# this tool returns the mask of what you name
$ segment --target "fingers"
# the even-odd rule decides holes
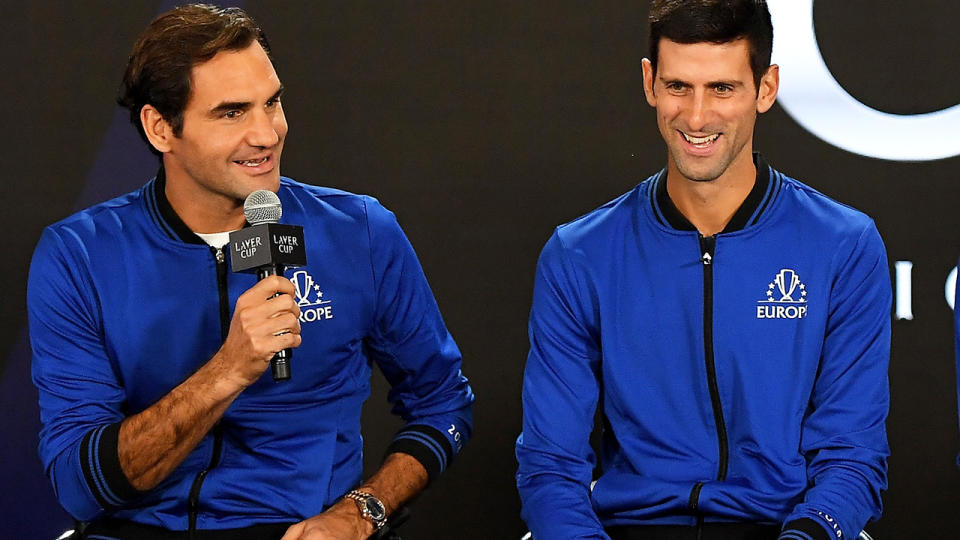
[[[285,330],[291,332],[300,333],[300,326],[299,322],[300,310],[295,301],[287,295],[283,295],[265,300],[257,304],[242,306],[238,301],[235,316],[239,316],[241,320],[252,328],[256,325],[262,325],[263,332],[278,333]]]
[[[242,294],[237,300],[227,339],[221,348],[229,370],[238,376],[237,380],[245,386],[259,378],[273,356],[280,350],[297,348],[301,343],[300,309],[294,298],[295,290],[290,280],[277,276],[271,276],[260,281]]]
[[[290,295],[282,294],[281,295],[263,300],[242,303],[238,300],[232,325],[236,325],[249,340],[254,350],[261,353],[274,353],[285,348],[299,347],[301,328],[299,320],[300,310]],[[255,296],[251,298],[260,298]]]
[[[259,318],[241,323],[254,350],[260,353],[271,355],[283,349],[299,347],[301,340],[300,334],[301,330],[300,323],[296,316],[286,312],[265,319]],[[249,313],[241,315],[241,319],[250,317]]]
[[[291,298],[295,296],[295,289],[290,280],[281,276],[268,276],[246,291],[241,297],[249,295],[254,296],[258,296],[262,298],[269,298],[277,294],[285,295],[289,295]]]
[[[238,298],[235,309],[235,318],[238,314],[243,317],[244,322],[257,321],[265,319],[281,318],[286,314],[292,315],[294,320],[292,325],[286,318],[282,322],[287,326],[273,331],[276,332],[284,330],[294,333],[299,333],[299,322],[300,310],[294,298],[295,294],[293,286],[289,280],[276,276],[270,276],[249,289]]]
[[[281,540],[298,540],[300,539],[306,523],[302,521],[295,524],[288,528]]]

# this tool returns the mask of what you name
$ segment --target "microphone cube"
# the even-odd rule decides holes
[[[230,233],[230,249],[231,265],[234,272],[254,272],[259,268],[267,266],[301,267],[306,265],[306,254],[302,226],[273,223],[262,223],[235,231]]]

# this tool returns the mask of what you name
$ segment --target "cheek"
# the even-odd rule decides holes
[[[680,111],[679,107],[666,105],[657,109],[657,118],[660,129],[665,133],[673,130],[670,126],[674,120],[678,117]]]
[[[669,126],[669,118],[662,114],[658,114],[658,126],[661,132],[661,133],[665,134],[672,129]]]
[[[737,125],[746,126],[753,124],[756,117],[756,102],[752,100],[740,103],[732,103],[723,109],[722,116],[727,119],[730,123],[736,123]]]
[[[207,127],[206,131],[191,138],[192,153],[196,156],[205,159],[209,159],[231,154],[237,144],[235,130],[225,129],[219,126]]]
[[[746,134],[752,133],[756,120],[756,114],[755,108],[751,107],[739,112],[735,121],[738,128]]]
[[[658,117],[665,121],[670,121],[678,117],[682,111],[682,103],[676,100],[666,99],[660,99],[660,105],[657,109]]]
[[[204,155],[210,162],[219,161],[225,159],[229,161],[233,157],[238,146],[234,139],[229,139],[225,133],[224,136],[211,139],[201,150]]]

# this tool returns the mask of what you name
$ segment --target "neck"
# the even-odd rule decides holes
[[[752,152],[744,152],[747,159],[736,159],[718,179],[707,181],[693,181],[683,176],[670,158],[667,174],[667,193],[679,212],[704,236],[710,236],[722,232],[748,196],[756,181],[756,168],[752,159]]]
[[[170,205],[186,226],[195,233],[207,234],[237,230],[243,227],[246,221],[243,210],[243,202],[210,191],[183,175],[166,167],[166,177],[165,194]]]

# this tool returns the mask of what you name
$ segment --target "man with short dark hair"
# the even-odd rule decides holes
[[[284,89],[273,67],[265,34],[244,11],[190,4],[155,18],[136,43],[128,64],[120,100],[161,164],[158,175],[137,191],[83,211],[45,229],[31,265],[28,294],[34,382],[38,386],[42,420],[40,455],[62,505],[76,518],[89,523],[84,537],[126,539],[183,538],[316,540],[385,536],[387,517],[444,471],[471,433],[473,393],[460,371],[461,355],[443,322],[414,252],[392,214],[372,198],[299,183],[278,174],[287,125],[280,99]],[[255,276],[232,273],[224,249],[229,233],[246,225],[242,204],[249,193],[262,189],[278,193],[285,223],[303,225],[308,265],[258,282]],[[376,362],[392,386],[390,399],[407,424],[394,438],[381,469],[362,484],[361,405],[368,395],[371,363]],[[295,349],[291,379],[278,384],[263,375],[275,352]]]
[[[752,148],[756,118],[774,105],[779,83],[779,67],[770,64],[773,31],[766,3],[759,0],[653,0],[650,12],[651,57],[643,61],[644,91],[667,147],[667,167],[601,208],[557,228],[539,258],[529,329],[531,346],[523,383],[524,429],[515,446],[523,516],[536,539],[601,538],[624,539],[855,539],[866,522],[881,515],[881,492],[886,486],[890,285],[884,247],[872,220],[771,168]],[[596,415],[601,426],[598,458],[589,442]]]

